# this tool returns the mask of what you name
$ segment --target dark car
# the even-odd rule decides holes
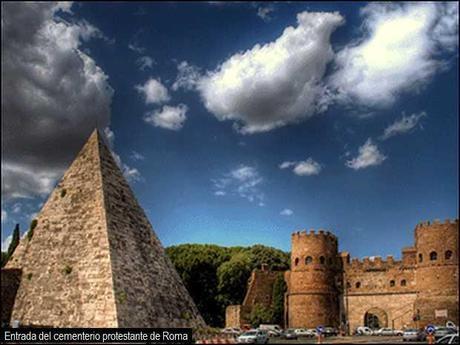
[[[281,338],[288,340],[296,340],[297,338],[297,334],[296,334],[294,329],[287,329],[281,334]]]
[[[332,336],[336,336],[338,334],[338,330],[332,327],[325,327],[323,333],[323,334],[325,337]]]
[[[418,329],[412,328],[414,329],[406,329],[403,334],[403,341],[425,341],[426,339],[426,334],[424,330],[422,329]]]

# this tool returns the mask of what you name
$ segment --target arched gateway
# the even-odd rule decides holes
[[[364,325],[372,329],[378,329],[384,327],[388,327],[388,318],[387,313],[383,310],[379,308],[370,308],[364,315]]]

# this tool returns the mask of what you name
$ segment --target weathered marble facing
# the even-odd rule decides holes
[[[205,325],[195,305],[164,251],[151,226],[98,132],[94,131],[85,145],[50,196],[37,218],[37,225],[30,239],[26,237],[22,239],[6,268],[22,270],[22,278],[17,293],[12,313],[12,320],[19,320],[22,324],[61,327],[189,327]]]

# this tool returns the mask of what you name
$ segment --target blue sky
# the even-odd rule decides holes
[[[2,97],[2,249],[17,221],[24,230],[95,125],[104,130],[118,162],[164,245],[187,243],[212,243],[222,245],[251,245],[259,243],[290,251],[290,233],[302,229],[328,229],[339,237],[339,247],[357,257],[376,255],[400,255],[400,248],[413,244],[413,229],[420,221],[458,217],[458,4],[423,3],[378,4],[354,3],[112,3],[23,4],[2,4],[6,52],[2,64],[2,77],[8,90]]]

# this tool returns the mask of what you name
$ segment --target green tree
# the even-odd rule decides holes
[[[247,284],[253,267],[252,260],[252,256],[247,252],[239,252],[233,256],[230,260],[222,264],[217,271],[218,281],[218,288],[219,294],[218,298],[221,303],[226,306],[236,304],[241,304],[244,298],[247,288]]]
[[[280,273],[276,279],[273,286],[272,301],[273,319],[273,323],[280,325],[284,324],[283,323],[284,317],[284,295],[287,290],[287,286],[284,279],[284,274]]]
[[[7,252],[1,252],[1,267],[4,267],[6,265],[8,258]]]
[[[260,324],[272,324],[273,322],[273,312],[271,308],[268,308],[260,304],[255,304],[257,305],[254,305],[249,316],[249,320],[253,328],[259,327]]]
[[[268,264],[269,269],[276,270],[285,270],[289,269],[290,261],[290,257],[289,253],[284,252],[278,249],[261,245],[255,245],[247,249],[252,257],[253,259],[253,268],[259,268],[263,264]]]
[[[223,326],[225,314],[225,309],[218,300],[218,293],[217,288],[218,284],[217,271],[219,266],[224,262],[229,260],[231,256],[230,252],[227,248],[214,245],[186,244],[167,248],[166,252],[175,266],[185,285],[201,314],[208,325],[217,326]]]
[[[7,252],[2,252],[1,263],[1,267],[4,267],[14,252],[18,244],[19,244],[20,236],[19,224],[16,224],[12,234],[12,239],[8,247]]]
[[[13,231],[12,238],[7,251],[8,259],[11,257],[14,252],[14,251],[19,243],[20,237],[20,233],[19,224],[16,224],[16,225]]]

